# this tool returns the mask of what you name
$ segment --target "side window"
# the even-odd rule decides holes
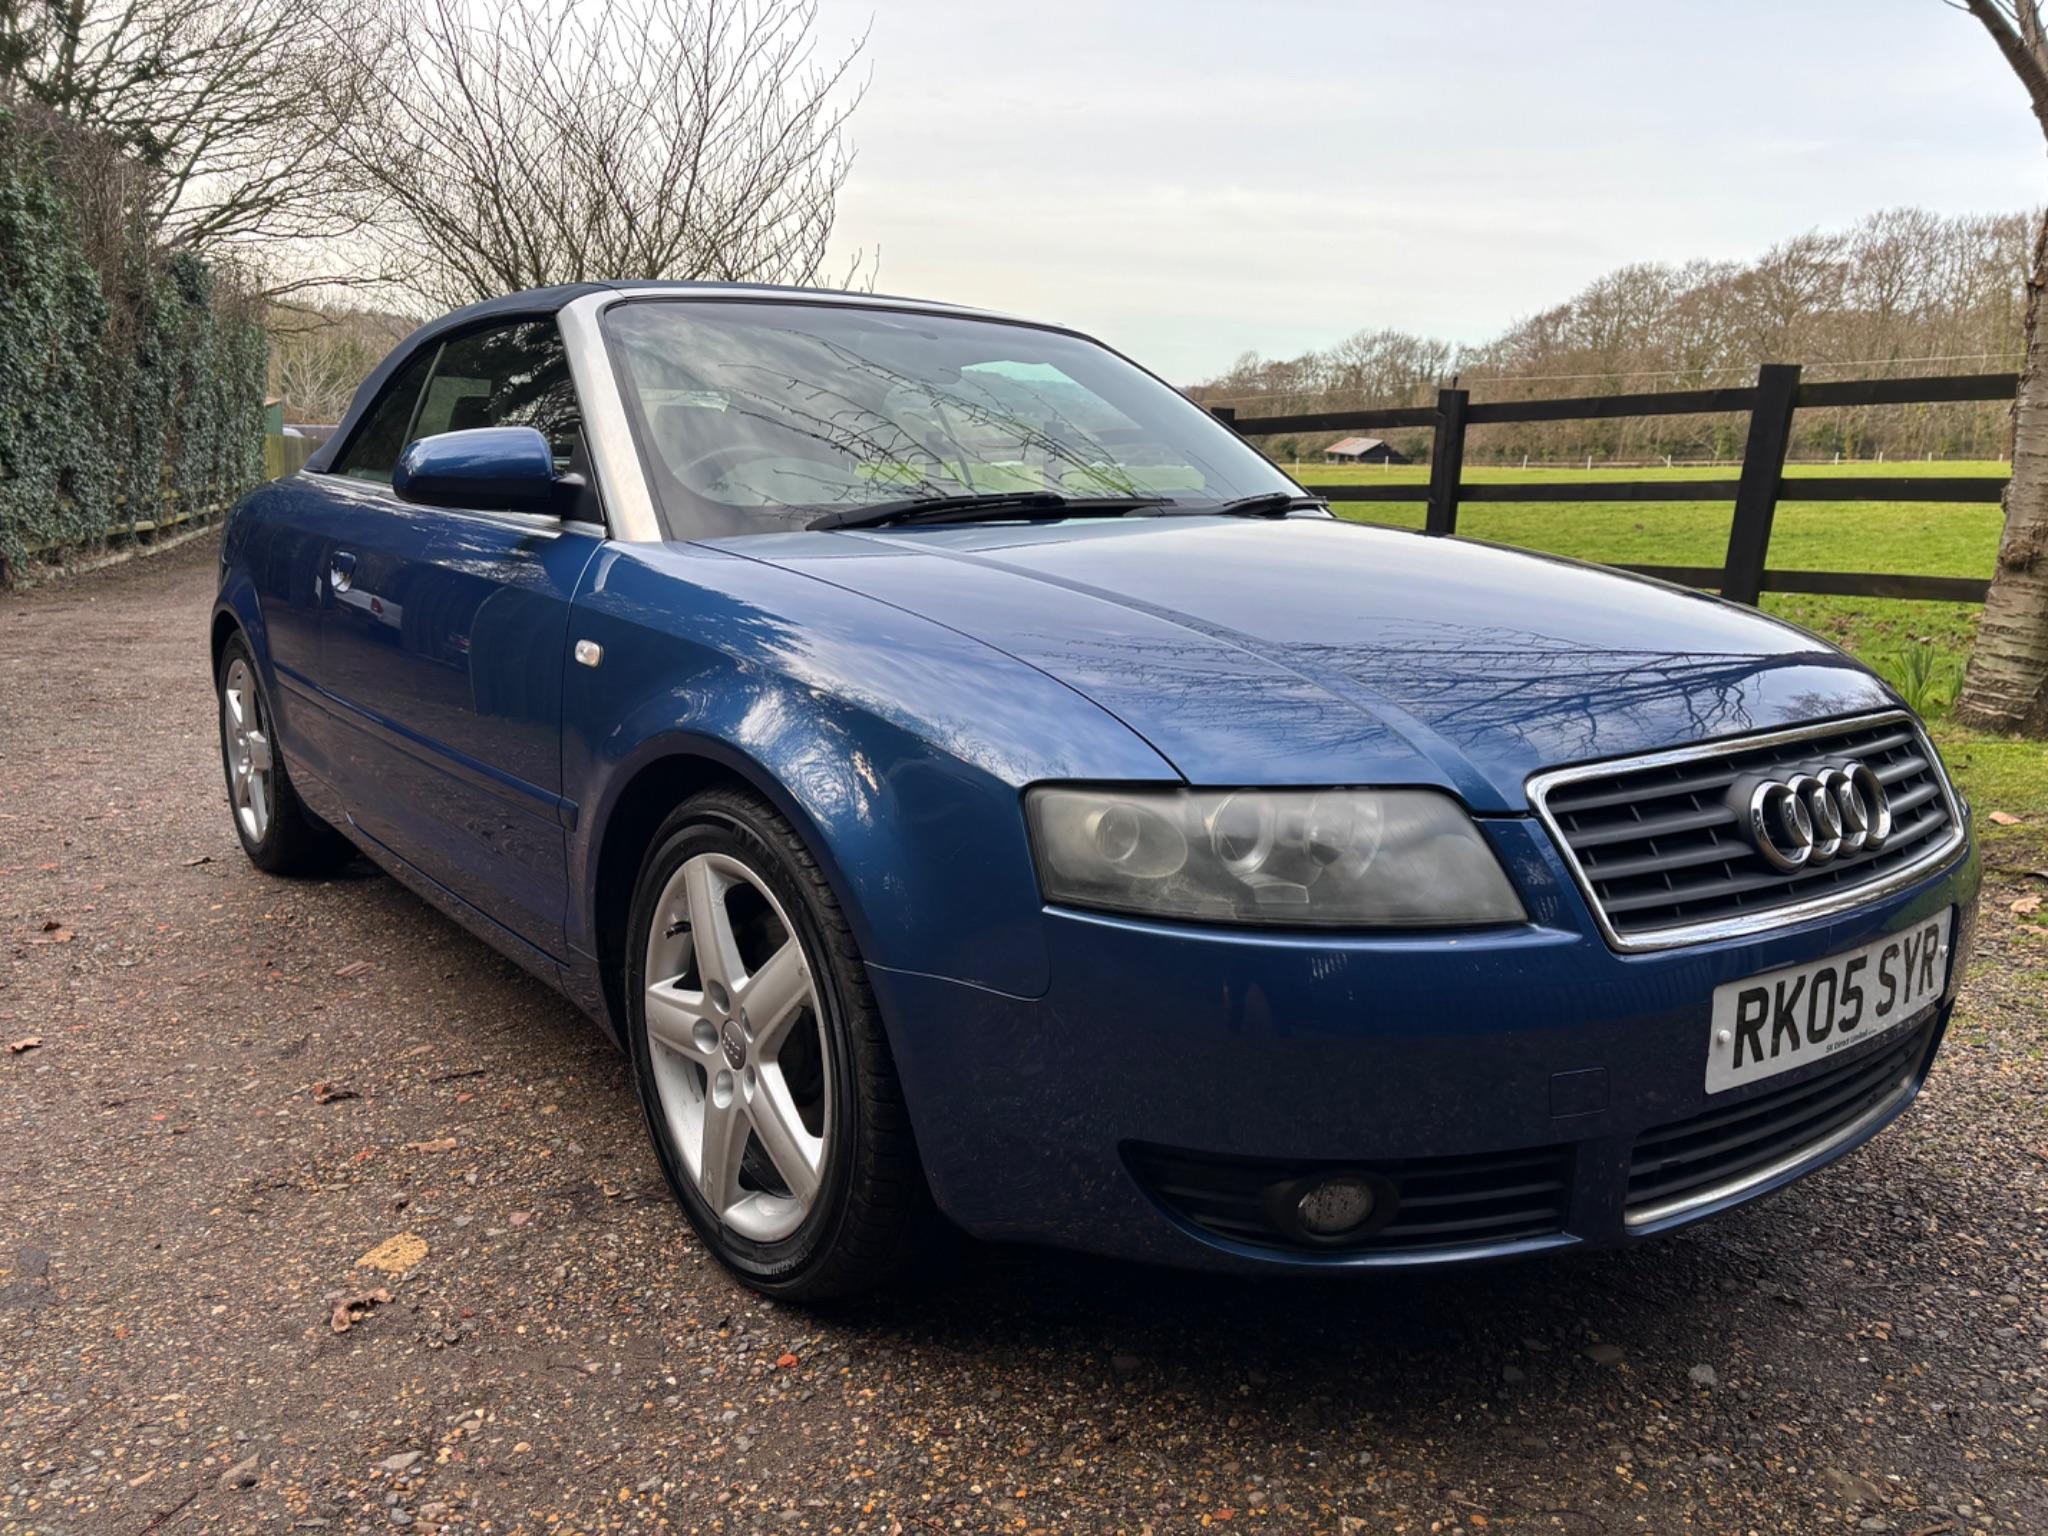
[[[429,346],[388,383],[334,467],[336,473],[389,484],[395,464],[410,438],[408,432],[425,378],[438,349]]]
[[[567,468],[577,453],[582,422],[558,327],[550,321],[528,321],[473,333],[443,346],[411,434],[415,438],[478,427],[520,425],[535,427],[548,439],[559,467]]]

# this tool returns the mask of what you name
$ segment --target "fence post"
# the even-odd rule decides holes
[[[1759,369],[1755,399],[1736,496],[1721,588],[1723,597],[1752,606],[1758,605],[1801,374],[1798,364],[1763,364]]]
[[[1469,390],[1448,388],[1439,390],[1436,424],[1432,446],[1425,531],[1431,534],[1450,535],[1456,532],[1459,487],[1462,471]]]

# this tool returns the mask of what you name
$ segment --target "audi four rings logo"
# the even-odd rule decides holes
[[[1797,770],[1781,778],[1753,776],[1739,780],[1730,790],[1731,804],[1741,818],[1744,833],[1768,863],[1783,872],[1824,865],[1839,857],[1880,848],[1892,834],[1892,817],[1883,783],[1866,763],[1841,762]]]

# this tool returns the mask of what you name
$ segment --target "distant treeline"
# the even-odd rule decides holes
[[[1619,268],[1564,303],[1521,321],[1483,346],[1465,347],[1392,329],[1361,331],[1329,348],[1284,361],[1246,353],[1227,372],[1188,391],[1197,401],[1233,404],[1242,417],[1427,403],[1454,378],[1477,402],[1726,386],[1748,381],[1761,361],[1801,362],[1812,379],[2013,371],[2017,366],[2038,212],[1944,218],[1916,208],[1876,212],[1845,233],[1808,233],[1778,245],[1754,262],[1643,263]],[[1466,449],[1468,462],[1695,459],[1739,457],[1747,422],[1739,415],[1532,424],[1475,429]],[[2009,405],[1990,403],[1800,412],[1792,457],[1997,457],[2007,452]],[[1277,458],[1313,457],[1337,434],[1267,439],[1262,445]],[[1386,433],[1403,452],[1426,458],[1429,433]]]

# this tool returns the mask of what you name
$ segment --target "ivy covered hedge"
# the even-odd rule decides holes
[[[0,579],[26,561],[89,547],[140,523],[161,526],[206,515],[228,504],[261,477],[266,346],[258,308],[189,254],[159,250],[151,242],[137,173],[109,151],[56,120],[0,111]]]

